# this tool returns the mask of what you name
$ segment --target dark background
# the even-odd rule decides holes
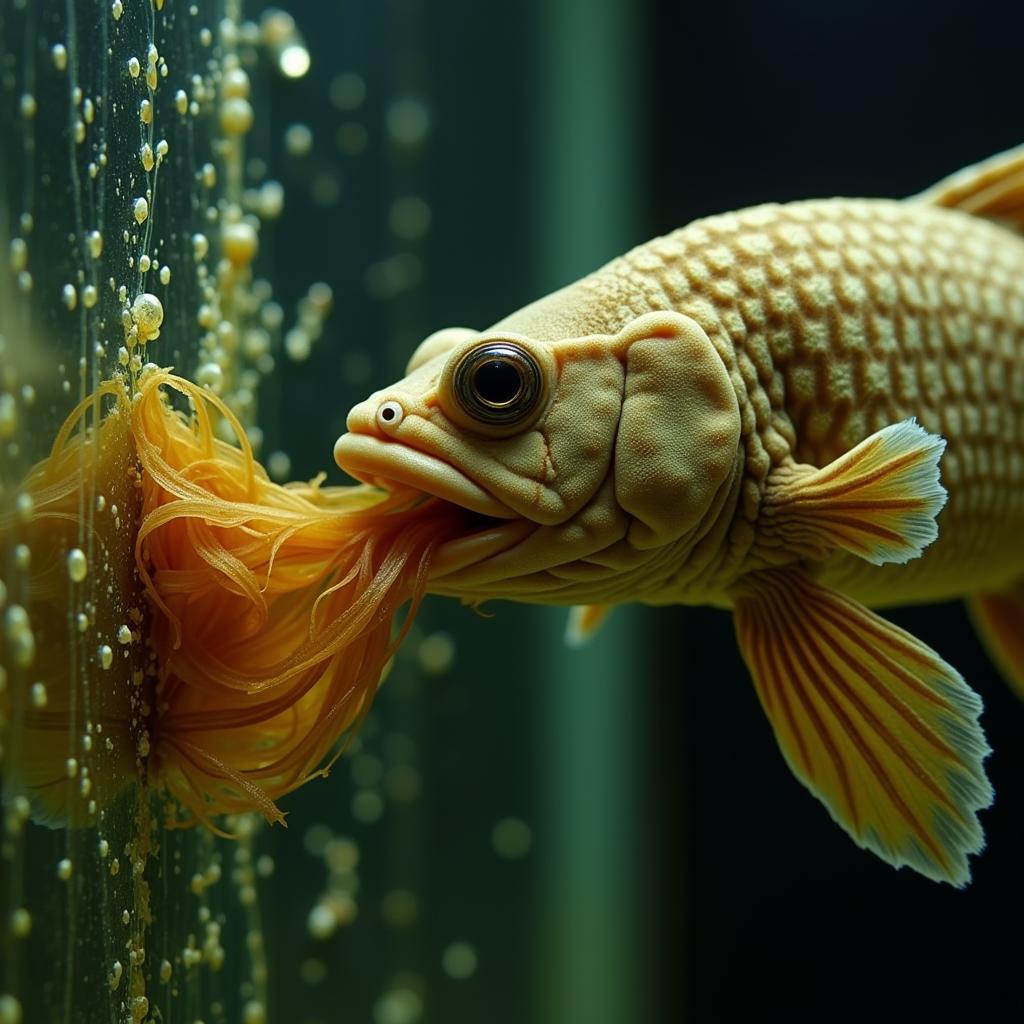
[[[961,604],[895,611],[891,616],[945,656],[984,697],[996,804],[982,816],[989,842],[967,891],[958,891],[891,868],[856,847],[787,771],[736,650],[729,616],[713,610],[672,608],[645,611],[634,641],[647,666],[634,681],[643,759],[637,820],[644,857],[630,887],[646,925],[635,972],[637,1020],[760,1021],[1021,1020],[1019,924],[1024,905],[1020,866],[1024,855],[1024,708],[1004,687],[973,634]],[[298,109],[315,130],[317,152],[288,166],[289,214],[274,230],[275,283],[287,294],[289,255],[313,248],[336,297],[327,340],[308,362],[282,368],[281,393],[308,396],[307,412],[268,425],[268,445],[293,452],[293,476],[305,476],[324,466],[323,432],[333,441],[352,402],[393,379],[416,340],[444,324],[483,326],[565,281],[547,277],[536,213],[546,169],[533,152],[550,82],[538,68],[543,3],[516,5],[464,3],[291,6],[314,52],[314,75],[276,93],[271,146]],[[633,118],[637,178],[628,185],[634,244],[707,214],[758,202],[832,195],[904,196],[969,163],[1024,141],[1023,13],[1018,5],[906,2],[650,3],[635,6],[635,35],[623,42],[636,84]],[[517,664],[535,619],[503,607],[497,620],[479,621],[450,603],[434,602],[423,619],[460,635],[460,658],[454,676],[430,698],[420,862],[427,889],[447,893],[432,919],[440,933],[452,920],[505,934],[501,957],[482,964],[477,993],[444,996],[451,1020],[528,1021],[544,955],[537,878],[542,843],[519,873],[475,889],[450,858],[460,836],[494,818],[488,808],[522,806],[542,786],[533,719],[542,697]],[[369,146],[362,158],[342,160],[341,199],[329,210],[303,197],[301,189],[330,145],[338,116],[321,100],[332,72],[354,68],[366,78]],[[391,303],[369,300],[362,284],[367,264],[392,253],[383,225],[391,198],[411,188],[430,199],[432,230],[416,250],[423,270],[418,286]],[[379,129],[387,97],[411,88],[428,97],[433,123],[427,144],[413,152],[385,147]],[[337,351],[362,344],[369,356],[362,381],[339,375]],[[365,946],[352,954],[368,969],[374,958]],[[590,268],[618,253],[594,251]],[[311,447],[311,416],[322,443]]]

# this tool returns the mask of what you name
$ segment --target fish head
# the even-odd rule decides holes
[[[700,521],[736,462],[740,420],[735,394],[722,361],[697,322],[674,312],[641,315],[618,332],[544,341],[506,330],[446,329],[426,338],[413,355],[404,378],[353,407],[334,451],[339,467],[361,481],[389,489],[397,485],[418,490],[484,517],[477,524],[493,545],[449,545],[441,566],[465,568],[469,550],[489,561],[489,572],[521,577],[548,572],[622,542],[632,550],[648,552],[680,538]]]

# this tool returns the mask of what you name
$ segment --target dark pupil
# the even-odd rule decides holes
[[[473,385],[479,399],[485,403],[496,406],[506,405],[517,397],[522,387],[522,381],[519,370],[509,362],[501,359],[488,359],[477,368],[473,375]]]

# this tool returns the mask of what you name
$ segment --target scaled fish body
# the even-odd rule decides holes
[[[1024,239],[1024,147],[962,172],[909,201],[835,199],[758,207],[702,220],[643,246],[482,332],[451,328],[430,336],[413,355],[405,378],[354,408],[334,451],[341,468],[370,483],[401,482],[480,514],[479,530],[442,547],[429,589],[473,601],[494,598],[574,605],[573,632],[583,634],[616,602],[709,603],[732,609],[742,652],[787,763],[856,841],[891,862],[961,886],[969,880],[968,856],[984,845],[975,812],[992,801],[982,762],[989,750],[977,721],[981,702],[955,669],[922,643],[866,607],[968,595],[989,646],[1012,680],[1024,680]]]

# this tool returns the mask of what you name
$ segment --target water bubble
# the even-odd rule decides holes
[[[336,915],[330,905],[323,903],[318,903],[310,910],[307,920],[307,929],[311,937],[319,941],[324,941],[333,935],[339,923]]]
[[[109,644],[100,644],[97,649],[97,660],[102,669],[109,670],[113,663],[113,651]]]
[[[9,257],[12,271],[16,273],[23,271],[27,265],[28,249],[27,244],[23,238],[15,237],[9,242]]]
[[[532,833],[528,825],[519,818],[509,817],[500,820],[496,823],[492,831],[492,846],[499,855],[508,859],[517,859],[523,857],[529,850],[532,844]]]
[[[10,929],[13,935],[18,938],[25,938],[31,933],[32,920],[30,912],[24,907],[14,909],[10,916]]]
[[[131,311],[131,319],[137,330],[138,340],[144,344],[159,337],[161,324],[164,318],[163,306],[159,298],[151,293],[140,293],[134,300]]]
[[[0,395],[0,438],[7,439],[13,436],[17,426],[18,420],[17,406],[14,396],[7,391]]]
[[[8,994],[0,995],[0,1024],[22,1024],[23,1018],[22,1006],[19,1000],[13,995]]]
[[[224,377],[222,368],[216,362],[208,362],[201,365],[198,369],[196,375],[196,379],[197,383],[213,392],[215,394],[219,394],[223,386]]]
[[[285,148],[291,156],[298,157],[306,155],[312,150],[313,136],[311,129],[307,125],[300,123],[294,123],[286,129],[284,137]]]
[[[278,57],[279,68],[286,77],[295,79],[303,77],[308,71],[311,65],[311,60],[309,52],[305,46],[296,42],[282,48]]]
[[[227,97],[221,105],[220,114],[220,122],[225,134],[237,136],[246,134],[252,126],[253,120],[253,111],[249,101],[240,97]]]
[[[389,106],[386,115],[386,123],[388,134],[395,143],[409,146],[421,143],[427,136],[430,126],[430,117],[428,109],[422,100],[417,97],[408,96],[396,99]]]
[[[244,266],[252,262],[258,252],[258,237],[256,231],[252,225],[245,221],[241,221],[224,226],[222,241],[224,254],[234,266]]]
[[[309,357],[311,350],[311,340],[307,332],[298,326],[291,329],[285,334],[284,344],[285,350],[290,359],[297,362],[303,361]]]
[[[73,582],[80,583],[85,579],[88,573],[88,560],[83,550],[76,547],[69,551],[67,557],[67,569],[69,577]]]
[[[137,57],[133,56],[128,60],[128,69],[129,73],[132,78],[138,78],[141,71],[141,65]]]
[[[428,636],[421,643],[417,651],[417,660],[422,671],[429,675],[440,675],[450,670],[454,661],[455,653],[455,644],[453,639],[448,633],[438,631]]]
[[[284,482],[289,478],[291,471],[291,460],[289,455],[283,451],[278,450],[270,453],[267,462],[267,469],[272,479],[278,482]]]
[[[133,215],[136,222],[140,225],[146,221],[149,215],[149,207],[148,200],[144,197],[139,197],[134,200],[133,207]]]
[[[68,858],[63,858],[58,862],[57,869],[57,876],[59,880],[66,881],[72,877],[73,867],[72,861]]]
[[[476,971],[478,960],[475,949],[466,942],[456,942],[449,945],[442,954],[442,968],[448,976],[457,980],[464,980],[472,976]]]
[[[329,98],[331,102],[337,109],[348,111],[357,109],[364,101],[366,93],[366,87],[363,78],[354,72],[345,72],[335,77],[329,85]]]
[[[417,992],[410,988],[402,986],[390,989],[377,999],[373,1007],[373,1016],[374,1024],[415,1024],[422,1019],[423,1001]]]
[[[403,196],[394,201],[389,212],[389,224],[392,231],[398,238],[409,241],[419,240],[427,233],[431,220],[430,208],[425,201],[416,196]]]
[[[62,43],[56,43],[51,49],[51,58],[55,67],[60,71],[64,71],[67,68],[68,56],[66,48]]]
[[[250,82],[249,77],[245,70],[239,67],[233,67],[226,72],[223,79],[222,89],[225,97],[238,97],[248,99],[250,92]]]

